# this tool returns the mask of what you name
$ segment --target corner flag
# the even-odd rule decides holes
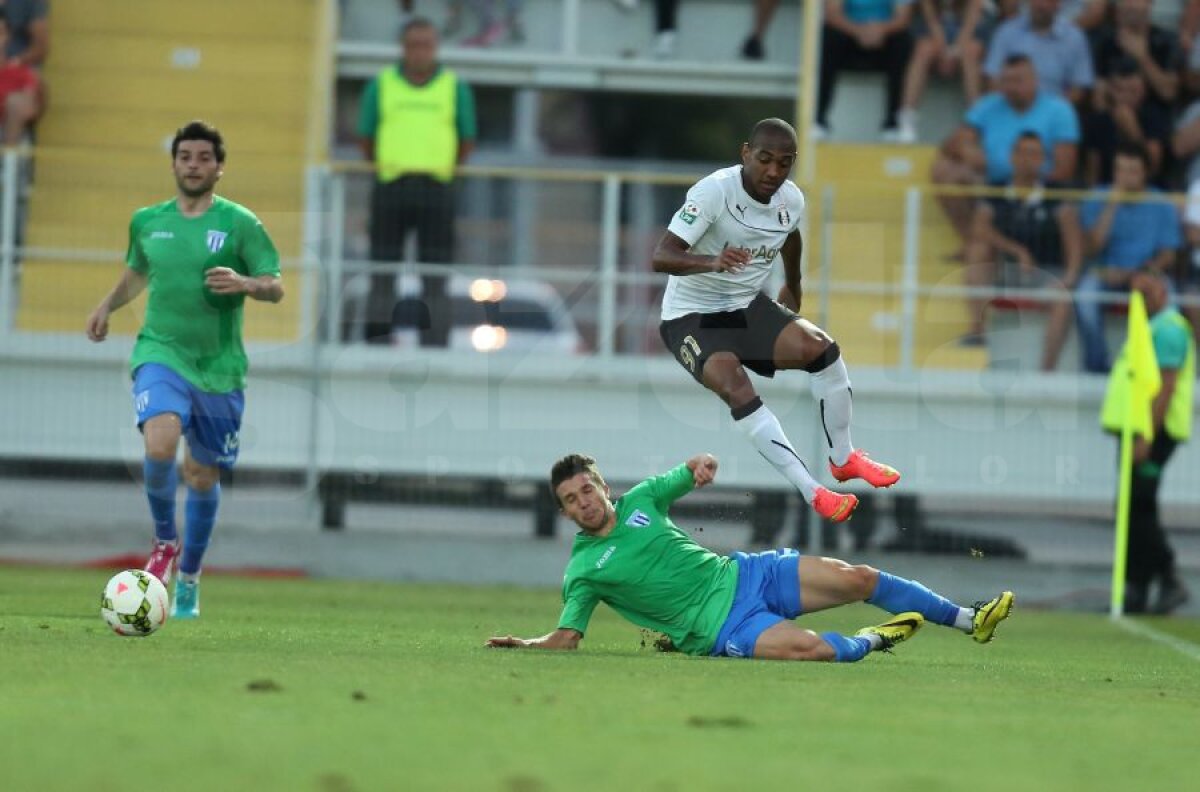
[[[1121,615],[1123,607],[1133,460],[1133,435],[1141,435],[1147,443],[1153,440],[1154,430],[1152,412],[1153,401],[1161,387],[1161,378],[1142,294],[1134,289],[1129,305],[1127,339],[1110,375],[1101,414],[1101,422],[1105,429],[1120,432],[1121,440],[1119,484],[1110,607],[1110,613],[1114,618]]]

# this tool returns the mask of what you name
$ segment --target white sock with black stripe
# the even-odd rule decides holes
[[[735,424],[748,438],[761,455],[798,489],[805,500],[811,504],[819,483],[815,480],[786,437],[776,416],[757,398],[750,403],[731,411],[735,420]]]
[[[823,431],[829,450],[829,456],[836,465],[844,465],[854,450],[851,439],[850,427],[852,416],[852,392],[847,369],[839,353],[834,360],[822,369],[811,373],[811,391],[817,404]]]

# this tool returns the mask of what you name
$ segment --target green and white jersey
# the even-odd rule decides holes
[[[225,266],[245,276],[280,275],[279,255],[261,222],[248,208],[215,195],[212,205],[202,216],[186,217],[179,212],[175,199],[137,210],[131,220],[126,265],[148,278],[148,296],[144,321],[131,356],[131,371],[148,362],[164,364],[204,392],[225,393],[244,388],[248,364],[242,341],[243,295],[216,295],[203,285],[206,270]]]
[[[563,590],[564,608],[557,627],[584,633],[596,604],[603,601],[632,623],[667,634],[678,649],[689,654],[708,655],[731,608],[738,580],[737,562],[704,548],[673,524],[667,513],[671,503],[693,489],[693,475],[685,464],[640,483],[615,502],[616,523],[609,535],[600,537],[578,532],[564,577]]]

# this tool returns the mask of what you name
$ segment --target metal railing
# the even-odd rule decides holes
[[[398,274],[442,273],[546,282],[562,295],[592,354],[606,360],[621,355],[664,355],[657,337],[659,294],[667,279],[649,268],[650,251],[699,174],[685,176],[642,172],[510,167],[465,167],[457,180],[459,253],[450,265],[420,262],[414,246],[404,260],[384,263],[370,261],[367,227],[373,172],[364,162],[311,167],[302,184],[306,194],[298,244],[279,239],[282,249],[298,251],[284,265],[301,286],[301,306],[293,326],[268,333],[280,341],[340,345],[345,312],[356,308],[352,298],[367,273],[387,268]],[[961,265],[945,263],[941,254],[953,241],[933,202],[934,187],[888,184],[828,183],[809,186],[804,271],[805,313],[835,334],[867,332],[859,341],[877,350],[855,350],[855,360],[907,372],[929,366],[923,352],[952,344],[966,323],[966,297],[1005,298],[1048,303],[1072,298],[1056,288],[969,287],[961,283]],[[124,257],[120,249],[98,247],[86,239],[63,245],[42,235],[34,245],[23,234],[24,209],[20,179],[22,153],[6,150],[0,174],[0,327],[13,333],[18,310],[30,310],[17,278],[18,264],[49,259],[112,266]],[[57,329],[76,332],[100,293],[81,298],[75,324]],[[1088,193],[1047,191],[1047,196],[1079,201]],[[1095,299],[1118,304],[1121,295],[1098,295]],[[1181,303],[1197,305],[1196,296],[1183,296]],[[247,327],[248,340],[255,341],[257,330]]]

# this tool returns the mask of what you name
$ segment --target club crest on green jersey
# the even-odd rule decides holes
[[[651,524],[651,518],[646,514],[639,510],[635,510],[630,517],[626,520],[625,525],[632,527],[645,527]]]
[[[228,235],[226,232],[214,230],[208,230],[206,243],[209,250],[214,253],[219,252],[222,248]]]

